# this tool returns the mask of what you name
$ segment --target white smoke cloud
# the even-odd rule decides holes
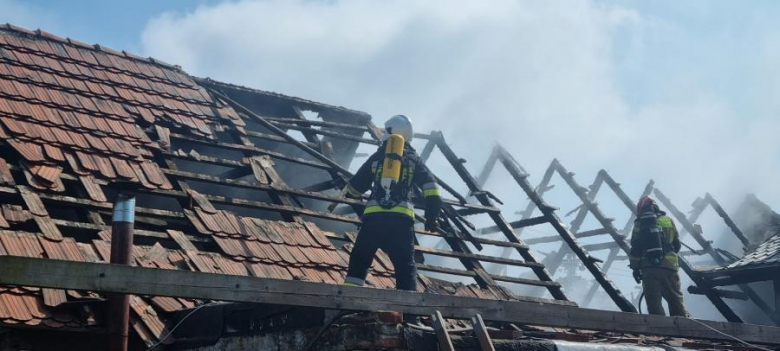
[[[780,172],[780,99],[775,98],[780,84],[780,38],[773,34],[780,30],[780,6],[757,3],[733,5],[704,2],[654,2],[634,6],[621,2],[567,1],[406,1],[316,1],[246,0],[201,7],[190,13],[167,13],[149,21],[141,39],[145,54],[178,64],[193,74],[368,111],[380,122],[397,112],[412,116],[418,131],[443,130],[455,149],[476,173],[495,140],[504,144],[537,180],[551,159],[557,156],[587,186],[600,168],[609,170],[634,198],[650,177],[685,212],[694,198],[709,190],[731,212],[745,193],[752,192],[776,208],[780,206],[780,192],[774,180]],[[574,196],[553,195],[550,202],[566,211],[577,205]],[[509,210],[524,207],[525,197],[501,192]],[[622,228],[624,209],[616,202],[603,206]],[[624,267],[616,267],[610,275],[623,274],[623,285],[634,286]],[[492,182],[492,188],[519,189]]]
[[[503,143],[536,175],[554,157],[559,157],[569,168],[581,174],[583,184],[600,168],[607,168],[637,191],[650,177],[683,205],[707,190],[731,199],[746,192],[756,192],[769,203],[780,203],[771,179],[780,169],[780,142],[772,131],[780,130],[776,116],[780,107],[771,94],[780,83],[775,62],[780,54],[780,42],[767,34],[725,29],[712,35],[628,7],[583,1],[422,1],[232,1],[182,14],[168,13],[149,21],[142,38],[144,53],[180,64],[195,74],[368,111],[378,120],[402,112],[414,118],[419,130],[443,129],[457,150],[472,161],[484,157],[494,139]],[[739,38],[718,46],[718,38],[753,34],[749,48],[738,48]],[[735,80],[749,87],[724,87],[718,75],[753,77]],[[759,94],[736,102],[730,93],[739,91]],[[756,51],[731,53],[740,59],[723,55],[731,49]],[[476,171],[478,161],[469,165]]]

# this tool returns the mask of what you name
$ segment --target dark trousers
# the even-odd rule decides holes
[[[414,257],[414,228],[412,219],[398,215],[375,214],[365,217],[350,257],[349,266],[346,276],[364,280],[373,261],[376,251],[381,248],[390,258],[395,269],[396,289],[416,291],[417,275]]]

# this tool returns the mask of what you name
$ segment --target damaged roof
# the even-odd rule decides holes
[[[179,171],[173,158],[199,162],[217,168],[231,165],[250,168],[262,186],[286,189],[268,156],[251,156],[259,148],[251,142],[229,146],[247,156],[220,159],[173,147],[175,137],[197,143],[220,144],[216,134],[229,131],[240,139],[251,134],[239,113],[219,99],[181,69],[157,60],[64,38],[40,30],[32,31],[11,25],[0,26],[0,195],[3,199],[0,214],[0,254],[76,261],[109,262],[110,246],[111,183],[128,181],[151,193],[179,201],[181,208],[149,208],[151,201],[138,200],[136,235],[142,241],[133,248],[134,265],[164,269],[175,269],[338,284],[343,280],[351,245],[334,245],[334,240],[349,241],[348,235],[323,230],[316,224],[299,216],[288,222],[236,213],[218,206],[237,203],[232,199],[199,193],[171,175],[186,175],[202,180],[206,176]],[[83,330],[102,327],[102,295],[93,292],[0,286],[0,324]],[[165,332],[168,313],[194,307],[199,302],[180,298],[134,296],[131,301],[132,327],[147,344],[155,343]],[[494,285],[483,289],[472,285],[446,284],[420,276],[420,290],[490,299],[515,299],[510,292]],[[395,287],[390,259],[380,251],[367,280],[379,289]],[[315,109],[343,113],[369,121],[368,114],[305,100],[264,92],[269,97],[284,99]],[[251,203],[266,210],[289,209],[281,205]],[[264,154],[285,157],[266,150]],[[211,84],[222,84],[214,81],[199,80]],[[356,218],[341,216],[355,223]]]

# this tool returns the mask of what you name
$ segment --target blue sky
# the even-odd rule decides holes
[[[149,20],[153,17],[168,11],[190,11],[200,5],[206,5],[221,2],[216,0],[165,0],[161,1],[149,0],[127,1],[77,0],[71,1],[43,0],[15,1],[0,0],[0,8],[12,9],[16,11],[0,11],[0,21],[7,22],[30,28],[40,28],[64,36],[76,38],[84,42],[99,43],[115,48],[136,51],[140,50],[140,35]]]
[[[420,130],[442,129],[454,140],[470,140],[463,152],[468,159],[482,159],[496,140],[506,145],[534,175],[539,174],[553,157],[558,157],[587,184],[599,168],[606,168],[626,185],[630,194],[638,193],[650,177],[683,205],[709,190],[733,209],[745,193],[754,192],[773,205],[780,205],[780,190],[773,180],[780,169],[780,143],[772,131],[779,129],[780,100],[775,97],[780,85],[780,20],[780,1],[530,1],[496,0],[490,2],[412,1],[279,1],[153,0],[129,1],[42,1],[0,0],[0,20],[154,57],[183,66],[189,73],[365,110],[379,121],[398,112],[412,116]]]

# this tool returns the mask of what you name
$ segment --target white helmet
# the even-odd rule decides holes
[[[385,127],[386,131],[390,134],[398,134],[402,136],[406,142],[411,142],[414,134],[412,124],[410,120],[407,116],[403,115],[397,115],[393,116],[385,122]]]

